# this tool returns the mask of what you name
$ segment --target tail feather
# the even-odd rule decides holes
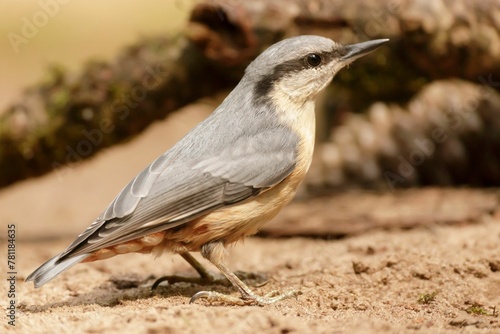
[[[62,272],[68,269],[79,262],[86,258],[90,254],[83,254],[72,257],[61,260],[63,261],[58,262],[60,255],[54,257],[42,265],[38,268],[26,278],[26,282],[30,281],[34,281],[34,285],[37,289],[54,278]]]

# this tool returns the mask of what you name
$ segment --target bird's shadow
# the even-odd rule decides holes
[[[68,286],[67,288],[70,292],[71,297],[61,301],[47,303],[42,305],[28,305],[25,303],[19,303],[18,309],[27,313],[41,313],[53,308],[64,307],[70,307],[86,305],[98,305],[104,307],[112,307],[120,305],[127,301],[148,299],[156,297],[165,298],[177,297],[181,296],[186,297],[186,303],[188,303],[191,297],[198,292],[202,290],[217,291],[226,294],[234,293],[236,289],[230,285],[228,281],[218,280],[212,283],[196,283],[197,277],[186,276],[187,282],[183,282],[181,276],[173,276],[177,281],[172,284],[162,284],[152,290],[153,283],[158,279],[153,275],[141,278],[136,276],[126,277],[128,276],[112,277],[102,284],[95,287],[92,291],[81,294]],[[263,285],[257,278],[253,281],[248,279],[247,284],[258,286]]]

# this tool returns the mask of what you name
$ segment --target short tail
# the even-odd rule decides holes
[[[60,255],[54,257],[42,265],[38,268],[26,278],[25,282],[33,281],[36,288],[38,288],[54,278],[62,272],[68,269],[79,262],[86,258],[90,254],[82,254],[59,261]]]

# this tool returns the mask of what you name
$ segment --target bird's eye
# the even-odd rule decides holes
[[[308,55],[307,55],[306,59],[308,64],[313,67],[315,67],[321,64],[322,59],[320,55],[313,53]]]

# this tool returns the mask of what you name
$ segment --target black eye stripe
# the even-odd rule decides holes
[[[316,54],[320,56],[323,64],[327,64],[335,58],[342,56],[345,52],[341,46],[330,51],[314,52],[310,52],[309,54],[303,55],[298,58],[288,60],[274,67],[272,73],[261,77],[256,83],[254,87],[255,96],[261,97],[255,100],[255,103],[260,103],[267,100],[266,98],[274,83],[278,81],[285,76],[291,73],[298,72],[304,70],[310,69],[314,67],[307,62],[307,56],[311,54]]]

